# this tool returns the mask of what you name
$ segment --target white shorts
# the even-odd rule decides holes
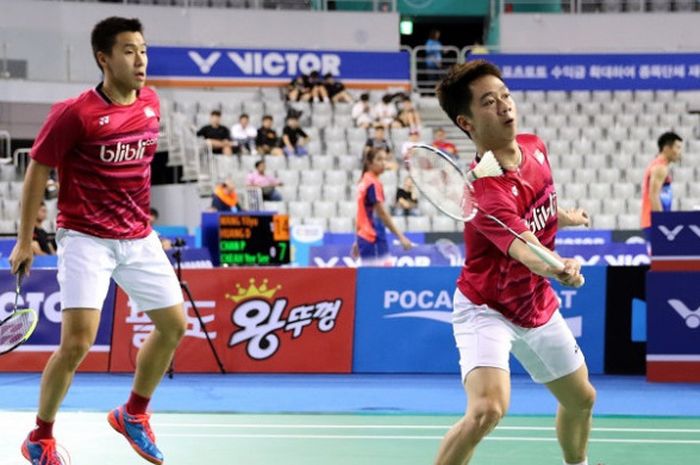
[[[108,291],[111,277],[125,291],[138,310],[147,311],[168,307],[184,302],[179,282],[155,232],[144,238],[127,240],[103,239],[72,230],[60,228],[56,235],[58,263],[57,279],[59,284],[62,308],[90,308],[101,309]]]
[[[555,312],[547,323],[537,328],[526,328],[518,326],[507,319],[499,312],[484,305],[477,305],[473,303],[457,289],[453,301],[453,329],[457,347],[460,353],[461,380],[465,381],[468,373],[476,367],[494,367],[509,371],[509,352],[513,353],[530,375],[536,383],[548,383],[574,372],[585,363],[584,357],[574,337],[559,311]]]

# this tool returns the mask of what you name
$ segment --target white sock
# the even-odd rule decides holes
[[[588,461],[586,458],[584,461],[576,463],[571,463],[571,464],[565,461],[565,460],[563,461],[564,465],[588,465]]]

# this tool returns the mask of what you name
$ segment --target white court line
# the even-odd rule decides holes
[[[359,440],[442,440],[443,436],[409,436],[387,435],[315,435],[293,434],[202,434],[198,433],[194,434],[167,434],[159,433],[158,437],[187,438],[230,438],[263,439],[304,439]],[[674,440],[652,439],[605,439],[591,438],[588,442],[615,443],[671,444],[700,444],[700,440]],[[484,440],[499,441],[546,442],[557,442],[556,438],[545,437],[539,438],[511,436],[487,436]]]
[[[357,424],[349,425],[327,424],[249,424],[205,423],[183,423],[153,422],[152,426],[157,427],[210,428],[239,428],[262,429],[397,429],[426,430],[444,430],[449,429],[452,425],[408,425],[376,424]],[[700,429],[664,428],[634,428],[612,427],[592,428],[593,431],[619,432],[638,432],[661,433],[700,433]],[[519,426],[498,426],[495,430],[528,431],[555,431],[555,427]]]

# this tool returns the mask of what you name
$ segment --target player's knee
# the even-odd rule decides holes
[[[92,344],[90,341],[83,339],[75,339],[68,342],[62,342],[60,348],[60,354],[64,361],[70,366],[77,367],[87,354]]]
[[[178,345],[182,338],[184,337],[186,329],[186,321],[183,319],[172,323],[165,328],[161,328],[160,331],[165,338],[170,344],[174,346]]]
[[[594,387],[589,384],[581,393],[569,402],[569,405],[564,405],[564,407],[570,410],[581,412],[587,414],[591,412],[595,403],[596,397],[596,391]]]
[[[488,401],[481,402],[472,410],[471,415],[478,430],[482,432],[482,434],[486,434],[495,428],[505,413],[504,409],[498,402]]]

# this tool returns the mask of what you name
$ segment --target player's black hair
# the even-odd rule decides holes
[[[256,170],[261,164],[263,164],[266,162],[263,160],[259,160],[257,161],[256,161],[254,166],[255,166]]]
[[[95,60],[99,69],[102,71],[102,67],[97,59],[97,53],[102,52],[107,55],[111,55],[112,50],[116,42],[116,36],[123,32],[136,32],[143,33],[143,28],[141,22],[136,18],[126,18],[113,16],[105,19],[96,24],[93,29],[91,35],[91,43]]]
[[[273,120],[273,118],[270,114],[266,114],[264,115],[263,116],[261,120],[263,121],[268,120]]]
[[[454,65],[449,70],[445,78],[440,81],[436,87],[436,91],[441,108],[455,124],[462,129],[457,122],[457,117],[460,115],[472,116],[470,107],[473,96],[470,88],[470,84],[479,78],[490,75],[502,80],[502,76],[498,67],[486,60],[480,59],[461,64]],[[467,131],[463,131],[471,138],[471,136]]]
[[[150,207],[150,215],[157,219],[159,218],[159,214],[158,210],[152,207]]]
[[[663,151],[664,147],[668,146],[672,146],[676,141],[684,141],[678,134],[669,131],[664,133],[659,137],[657,142],[659,150],[659,152]]]
[[[216,116],[221,117],[221,113],[222,114],[220,110],[213,110],[210,112],[210,116]]]
[[[362,174],[369,171],[369,167],[374,161],[377,155],[381,152],[386,152],[385,148],[372,148],[365,153],[363,157]]]
[[[246,113],[242,113],[239,118],[239,120],[245,118],[249,120],[250,118],[248,114]]]

